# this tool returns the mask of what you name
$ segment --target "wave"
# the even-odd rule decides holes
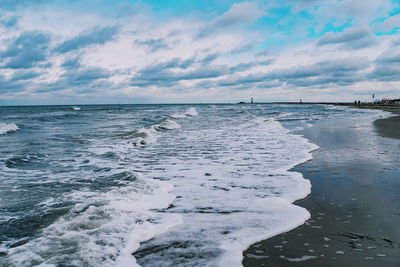
[[[312,158],[310,152],[317,148],[301,136],[292,134],[269,115],[265,117],[216,112],[212,110],[191,124],[185,120],[174,120],[172,116],[158,116],[152,120],[146,121],[147,125],[116,136],[114,131],[90,141],[87,156],[82,148],[82,158],[65,166],[77,166],[77,173],[60,173],[60,177],[79,175],[73,181],[78,185],[71,190],[47,199],[38,205],[56,206],[69,201],[68,212],[59,215],[57,220],[30,238],[27,243],[5,249],[8,266],[57,265],[67,262],[75,266],[134,266],[138,264],[150,266],[241,266],[243,251],[251,244],[289,230],[304,223],[310,216],[307,210],[293,204],[295,200],[305,197],[311,190],[311,184],[299,173],[288,171],[294,166]],[[10,167],[27,168],[38,161],[32,159],[29,163],[11,158]],[[194,109],[189,108],[179,113],[189,117],[199,113]],[[130,144],[140,147],[159,142],[159,145],[137,149]],[[94,172],[98,168],[105,171]]]
[[[17,131],[19,128],[16,124],[12,123],[0,123],[0,135],[5,134],[11,132]]]
[[[199,114],[195,108],[193,107],[188,108],[187,110],[185,110],[183,114],[187,115],[188,116],[197,116]]]
[[[181,125],[174,121],[169,119],[164,119],[159,122],[159,123],[154,125],[153,127],[157,130],[161,131],[164,130],[170,130],[177,129],[181,128]]]
[[[151,266],[241,266],[243,251],[252,244],[300,226],[310,217],[310,213],[304,208],[294,205],[294,201],[306,197],[311,191],[311,183],[300,173],[289,171],[293,167],[312,158],[311,153],[317,147],[301,136],[292,134],[277,121],[263,117],[249,118],[245,116],[239,124],[237,120],[228,121],[217,128],[203,127],[187,134],[175,136],[174,147],[180,147],[179,154],[157,163],[157,169],[152,168],[148,175],[155,177],[160,177],[173,183],[175,187],[174,194],[181,196],[173,202],[174,206],[166,212],[170,214],[182,214],[184,223],[181,227],[173,228],[168,232],[143,244],[134,254],[139,264]],[[165,255],[180,255],[180,257],[169,257]],[[158,154],[158,148],[153,149],[153,153]]]
[[[141,147],[147,145],[156,143],[158,139],[158,133],[156,132],[167,130],[172,130],[181,128],[181,125],[176,122],[172,120],[167,119],[163,119],[158,123],[147,127],[143,127],[134,132],[135,137],[133,142],[131,143],[135,146]]]
[[[168,115],[170,117],[176,119],[186,118],[188,116],[197,116],[199,114],[195,108],[193,107],[191,107],[181,112],[176,113]]]
[[[33,153],[35,154],[27,154],[18,156],[14,156],[5,160],[5,164],[8,168],[23,169],[36,169],[42,167],[47,167],[46,163],[43,160],[49,156],[45,154]]]
[[[176,119],[186,118],[187,116],[185,114],[181,113],[176,113],[168,115],[170,117]]]
[[[77,111],[81,110],[81,108],[79,107],[72,107],[72,110]]]
[[[134,146],[141,147],[156,143],[158,139],[158,132],[167,130],[171,130],[180,129],[181,125],[175,121],[171,119],[164,118],[156,123],[147,127],[143,127],[134,132],[135,137],[132,143]],[[188,116],[196,116],[199,114],[194,107],[190,107],[182,112],[169,115],[167,117],[176,119],[185,118]]]
[[[157,135],[157,133],[154,127],[146,127],[148,128],[143,127],[139,129],[134,133],[138,136],[132,141],[132,145],[140,147],[156,143],[158,138]]]
[[[56,114],[46,115],[35,117],[32,118],[35,119],[39,121],[48,122],[63,120],[73,119],[74,118],[78,118],[82,116],[80,113],[67,113],[63,114]]]
[[[137,266],[136,261],[130,254],[139,247],[139,243],[146,241],[159,234],[166,232],[172,227],[182,223],[181,215],[158,213],[150,210],[167,208],[176,197],[170,193],[174,187],[166,182],[149,179],[139,173],[131,173],[134,179],[129,179],[125,181],[125,186],[116,186],[107,192],[89,191],[76,191],[58,198],[52,198],[40,204],[47,206],[70,201],[77,203],[61,218],[43,230],[40,236],[23,245],[8,249],[7,254],[11,266],[23,266],[44,265],[55,266],[62,262],[67,262],[75,266]]]

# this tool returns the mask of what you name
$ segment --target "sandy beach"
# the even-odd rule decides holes
[[[389,109],[395,115],[389,118],[363,122],[353,120],[348,118],[330,121],[323,121],[299,133],[321,148],[313,153],[314,159],[294,168],[293,171],[300,172],[312,182],[312,192],[307,198],[296,203],[310,211],[311,217],[304,225],[292,231],[253,245],[244,253],[244,266],[339,266],[344,263],[353,266],[400,266],[400,229],[397,223],[400,219],[400,196],[397,192],[400,188],[400,156],[398,152],[400,147],[399,114],[400,109]]]
[[[375,120],[374,125],[381,136],[392,138],[400,139],[400,108],[396,109],[383,109],[385,110],[393,113],[395,116],[385,119]]]

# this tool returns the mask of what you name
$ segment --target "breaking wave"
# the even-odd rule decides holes
[[[197,110],[193,107],[188,108],[187,110],[185,110],[183,114],[187,115],[188,116],[197,116],[198,114]]]
[[[197,116],[199,114],[195,108],[193,107],[191,107],[181,112],[175,113],[168,116],[175,119],[187,118],[185,117],[189,116]]]
[[[182,223],[181,215],[156,213],[150,210],[155,209],[167,208],[176,197],[169,192],[173,189],[172,184],[147,178],[140,174],[126,173],[121,173],[112,176],[116,179],[121,175],[120,185],[112,188],[107,192],[90,191],[84,190],[75,192],[56,198],[51,198],[39,205],[46,206],[56,205],[67,201],[76,203],[70,211],[54,223],[43,230],[41,236],[21,246],[11,248],[7,251],[11,266],[34,266],[43,264],[47,266],[55,266],[62,262],[75,266],[116,266],[136,266],[135,260],[130,254],[139,247],[139,243],[151,239],[156,235],[167,231],[172,227]]]
[[[160,131],[165,130],[170,130],[177,129],[181,128],[181,125],[174,121],[169,119],[163,119],[163,120],[158,123],[159,124],[154,125],[154,127],[155,129]]]
[[[303,137],[292,133],[286,125],[294,127],[308,122],[301,119],[320,113],[318,106],[306,114],[291,111],[291,107],[266,106],[264,110],[255,105],[233,106],[201,106],[201,117],[195,107],[169,106],[138,106],[125,109],[119,107],[96,107],[87,112],[55,112],[50,108],[32,114],[30,121],[13,120],[24,126],[21,148],[3,157],[0,166],[3,190],[0,199],[2,203],[10,202],[7,213],[0,214],[3,224],[8,230],[6,240],[0,247],[0,266],[58,266],[64,264],[75,266],[231,266],[241,266],[242,253],[250,244],[292,229],[304,223],[310,216],[310,212],[292,203],[310,193],[312,184],[300,174],[289,170],[294,166],[312,158],[311,151],[318,148]],[[38,201],[32,204],[20,201],[29,197]],[[4,142],[0,148],[7,148],[7,138],[1,138]],[[16,228],[16,220],[27,227]],[[16,204],[20,205],[18,213],[14,212]],[[37,219],[33,220],[30,212],[35,213]],[[32,231],[23,235],[24,228]],[[26,111],[19,116],[25,119]]]
[[[132,142],[133,145],[140,147],[156,143],[158,138],[158,132],[166,130],[171,130],[180,129],[181,125],[175,121],[167,118],[163,118],[163,119],[156,123],[152,125],[138,129],[135,134],[137,135]],[[199,114],[194,107],[191,107],[180,113],[175,113],[167,116],[167,117],[177,119],[181,118],[185,118],[188,116],[196,116]]]
[[[19,128],[16,124],[12,123],[0,123],[0,135],[5,134],[11,132],[17,131]]]

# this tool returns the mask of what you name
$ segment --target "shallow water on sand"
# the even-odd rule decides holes
[[[293,231],[254,245],[245,252],[244,266],[338,266],[350,263],[354,266],[399,266],[400,260],[399,246],[400,232],[397,222],[400,218],[400,197],[398,193],[400,189],[400,156],[398,152],[400,147],[400,141],[379,136],[373,126],[373,118],[369,117],[355,119],[350,117],[321,122],[301,133],[320,146],[320,150],[313,152],[315,159],[295,168],[294,171],[298,171],[311,180],[313,187],[311,195],[306,199],[296,203],[310,211],[311,217],[304,225]]]

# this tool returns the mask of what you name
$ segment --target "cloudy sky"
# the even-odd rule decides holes
[[[0,0],[0,105],[31,104],[135,103],[236,102],[254,97],[259,101],[297,101],[301,98],[305,101],[338,101],[371,100],[372,92],[378,97],[400,97],[400,0],[285,0],[244,1],[210,0],[151,0],[145,1],[109,0],[53,0]]]

